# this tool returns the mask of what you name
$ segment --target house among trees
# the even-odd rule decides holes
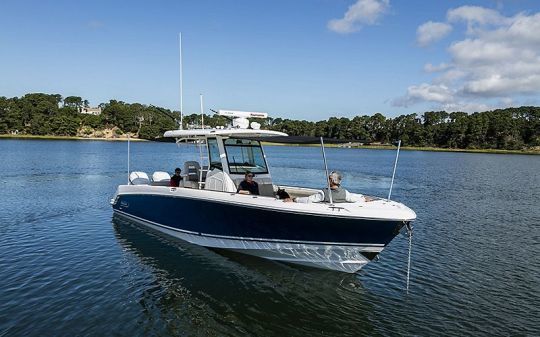
[[[101,115],[102,110],[101,107],[96,107],[94,108],[90,107],[84,106],[79,108],[79,112],[83,114],[97,115]]]
[[[81,97],[77,96],[69,96],[63,99],[63,106],[65,107],[76,108],[79,113],[98,116],[99,115],[101,115],[102,111],[101,107],[97,107],[93,108],[89,106],[89,101],[87,100],[83,100]],[[61,100],[61,95],[60,98]]]

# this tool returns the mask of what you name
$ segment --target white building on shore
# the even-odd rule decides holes
[[[87,114],[96,115],[100,115],[102,111],[100,107],[94,107],[96,108],[88,107],[81,107],[79,111],[80,113]]]

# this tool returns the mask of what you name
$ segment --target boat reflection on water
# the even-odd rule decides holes
[[[141,322],[149,333],[184,334],[197,331],[202,334],[240,334],[267,335],[270,331],[277,335],[296,335],[323,334],[356,335],[374,331],[370,321],[371,297],[363,288],[355,275],[287,265],[251,256],[224,251],[215,251],[180,241],[176,241],[121,217],[114,216],[113,221],[116,237],[124,252],[127,263],[124,278],[130,281],[130,286],[143,310]]]

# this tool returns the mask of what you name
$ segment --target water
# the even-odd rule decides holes
[[[353,275],[289,266],[238,254],[217,252],[171,240],[128,223],[113,219],[109,201],[117,185],[127,181],[126,143],[87,141],[58,141],[0,140],[0,336],[50,336],[97,335],[137,336],[157,335],[206,336],[320,336],[399,335],[540,335],[540,156],[415,152],[402,151],[393,197],[414,209],[418,216],[414,230],[410,292],[406,292],[407,237],[401,235],[395,238],[376,262],[371,263],[358,274]],[[381,196],[387,195],[395,152],[390,151],[327,149],[330,167],[344,171],[346,187],[350,190]],[[320,187],[324,182],[320,150],[316,148],[268,147],[267,154],[276,183]],[[183,161],[197,158],[193,148],[161,143],[132,143],[131,168],[145,171],[166,170],[170,172]]]

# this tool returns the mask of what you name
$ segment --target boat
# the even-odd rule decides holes
[[[213,128],[179,129],[165,132],[164,137],[174,138],[177,143],[186,142],[194,143],[200,151],[199,161],[189,161],[184,164],[182,183],[177,187],[169,187],[170,174],[163,172],[154,172],[151,177],[145,172],[129,172],[129,182],[119,186],[111,202],[115,215],[126,218],[160,232],[196,245],[216,249],[224,249],[281,262],[351,273],[358,271],[377,256],[405,226],[408,230],[416,217],[415,212],[403,204],[392,200],[374,197],[370,200],[346,203],[322,202],[303,203],[285,202],[279,196],[279,190],[285,190],[291,198],[305,197],[318,193],[324,193],[323,189],[279,185],[273,181],[263,147],[263,142],[285,142],[289,138],[298,141],[282,132],[261,129],[259,123],[248,121],[252,118],[266,118],[266,113],[220,110],[216,114],[232,118],[232,125]],[[248,170],[254,174],[259,187],[259,195],[237,193],[237,188]],[[327,176],[328,172],[324,152],[324,141],[321,137],[323,158]]]

